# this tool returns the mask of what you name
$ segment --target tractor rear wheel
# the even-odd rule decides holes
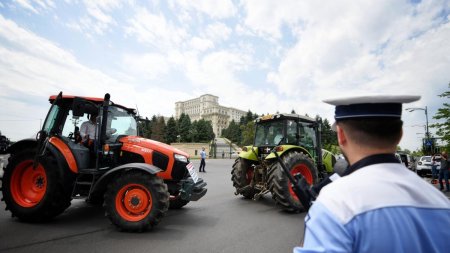
[[[269,172],[269,190],[271,191],[273,199],[286,211],[291,212],[300,212],[305,210],[292,188],[291,183],[278,162],[274,162],[270,167]],[[318,171],[313,162],[308,156],[303,153],[297,152],[291,152],[282,156],[282,160],[293,176],[299,173],[303,176],[310,185],[317,183],[318,177]]]
[[[48,155],[40,158],[36,168],[33,168],[33,165],[36,149],[28,149],[11,156],[8,164],[4,172],[2,183],[2,187],[3,199],[6,205],[6,209],[9,209],[13,215],[24,221],[35,222],[46,221],[60,214],[70,206],[71,197],[64,185],[65,180],[64,175],[63,168],[59,168],[54,156]]]
[[[237,191],[247,186],[251,183],[253,177],[254,171],[253,167],[251,167],[251,162],[240,157],[235,160],[235,162],[232,167],[233,168],[231,172],[232,176],[231,179],[233,183],[233,185],[236,189]],[[245,198],[250,199],[252,199],[257,192],[257,190],[253,188],[249,187],[239,193],[242,194]]]
[[[158,224],[167,211],[169,206],[169,194],[166,183],[155,175],[139,171],[130,171],[122,174],[111,181],[107,188],[104,198],[104,202],[105,214],[111,221],[115,225],[123,231],[137,232],[141,232],[153,227]]]

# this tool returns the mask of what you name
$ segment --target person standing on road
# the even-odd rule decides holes
[[[205,149],[206,148],[202,147],[202,151],[200,152],[201,160],[199,170],[199,172],[206,172],[205,169],[205,164],[206,154]]]
[[[449,181],[450,159],[445,151],[441,153],[441,165],[439,173],[439,178],[440,190],[444,190],[443,184],[442,180],[444,179],[445,180],[446,188],[446,192],[450,192],[449,183]]]
[[[402,136],[402,123],[401,118],[402,104],[419,100],[421,96],[366,96],[340,99],[326,100],[325,102],[336,106],[335,111],[336,122],[333,126],[337,134],[339,147],[350,165],[345,171],[343,176],[324,187],[305,218],[305,234],[303,246],[294,248],[294,253],[331,252],[394,252],[398,253],[407,252],[446,252],[450,247],[450,202],[445,195],[402,165],[395,155],[396,150]]]
[[[437,161],[436,157],[436,153],[435,155],[434,153],[431,159],[431,166],[432,176],[431,183],[434,184],[438,177],[438,173],[437,169],[438,163],[439,162],[441,161]]]

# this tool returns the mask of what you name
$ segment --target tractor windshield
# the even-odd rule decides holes
[[[273,146],[278,145],[284,136],[284,121],[266,121],[268,122],[264,122],[257,124],[255,133],[255,137],[254,146]]]
[[[115,142],[118,136],[128,135],[137,136],[137,124],[135,119],[132,114],[125,110],[119,107],[114,106],[110,106],[108,110],[107,133],[106,131],[107,141],[110,142]]]

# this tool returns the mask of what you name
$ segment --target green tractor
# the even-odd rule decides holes
[[[333,172],[333,167],[336,162],[336,158],[331,152],[321,149],[320,134],[320,124],[314,118],[292,114],[277,114],[263,116],[257,119],[253,146],[245,146],[233,165],[231,181],[236,189],[235,195],[242,194],[245,198],[257,200],[263,195],[270,192],[274,200],[285,210],[291,212],[300,212],[305,210],[293,189],[288,177],[283,171],[275,155],[272,151],[276,152],[293,177],[301,174],[309,185],[314,185]]]

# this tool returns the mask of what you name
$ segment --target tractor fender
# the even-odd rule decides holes
[[[27,148],[33,148],[37,146],[37,142],[36,139],[31,139],[24,139],[17,142],[16,142],[7,148],[6,153],[12,155],[18,152]]]
[[[255,153],[258,154],[258,148],[251,146],[245,146],[243,150],[239,153],[239,157],[242,158],[249,160],[256,161],[258,161],[258,159]],[[252,150],[253,148],[253,152]]]
[[[307,150],[302,147],[293,145],[282,145],[283,149],[282,151],[277,152],[278,156],[280,156],[280,157],[284,154],[288,152],[295,151],[301,152],[305,154],[310,158],[314,160],[314,158]],[[266,161],[268,159],[272,159],[276,158],[275,155],[276,154],[271,153],[266,157]]]
[[[46,149],[49,152],[54,156],[58,166],[58,168],[60,168],[64,170],[70,170],[69,165],[65,157],[60,151],[59,149],[52,145],[47,145]],[[64,174],[61,170],[61,175]],[[74,174],[75,174],[73,171],[71,172]]]
[[[54,155],[56,153],[55,148],[59,151],[58,153],[63,156],[63,159],[73,173],[78,173],[78,168],[77,163],[73,154],[68,145],[65,143],[60,139],[56,137],[52,137],[49,139],[49,143],[53,145],[47,145],[47,148],[51,150]],[[60,158],[62,157],[58,157],[58,164],[60,165],[59,163],[61,159]]]
[[[127,163],[111,169],[100,177],[96,182],[92,190],[93,193],[98,192],[104,192],[110,180],[114,178],[117,175],[124,171],[138,170],[146,172],[152,174],[156,174],[159,172],[163,171],[163,170],[153,165],[148,164],[144,163]]]
[[[327,150],[323,149],[322,150],[322,158],[323,164],[327,173],[332,173],[334,170],[334,166],[336,163],[336,158],[333,153]]]
[[[28,148],[35,148],[37,145],[37,141],[34,139],[24,139],[17,142],[10,146],[7,150],[9,154],[13,155],[16,153]],[[65,160],[61,153],[52,145],[47,145],[47,151],[49,151],[56,159],[57,163],[60,168],[67,168],[65,167],[69,165],[65,162]]]

